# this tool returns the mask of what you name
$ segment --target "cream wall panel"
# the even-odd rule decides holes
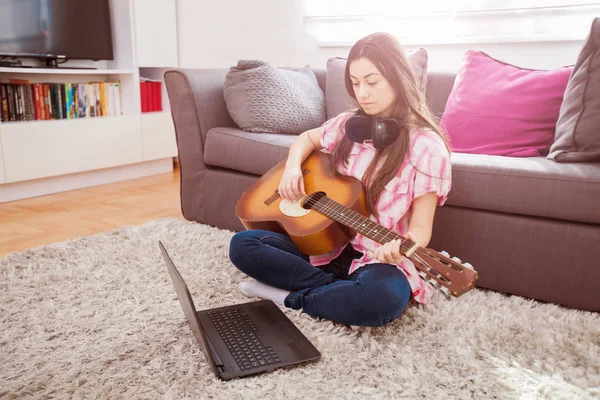
[[[135,37],[136,45],[137,65],[140,67],[176,67],[178,63],[177,28],[176,0],[134,0]]]

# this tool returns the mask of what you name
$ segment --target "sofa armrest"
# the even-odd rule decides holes
[[[193,174],[206,168],[204,161],[204,148],[207,132],[213,127],[237,127],[228,112],[223,94],[223,87],[228,69],[185,69],[179,68],[166,71],[164,77],[176,134],[179,159],[181,169]]]

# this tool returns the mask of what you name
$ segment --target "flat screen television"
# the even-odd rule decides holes
[[[28,57],[46,60],[48,65],[55,65],[56,59],[114,60],[109,0],[0,0],[0,58],[23,58]]]

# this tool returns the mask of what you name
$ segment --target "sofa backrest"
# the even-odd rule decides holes
[[[451,92],[456,77],[456,73],[434,72],[429,72],[427,75],[427,98],[432,110],[436,116],[441,117],[445,108],[447,100]],[[326,69],[321,68],[313,69],[314,71],[320,86],[324,93],[326,98],[330,95],[327,91],[326,86]],[[333,116],[328,116],[329,118]]]
[[[326,84],[325,86],[326,80],[326,69],[322,68],[318,68],[320,69],[313,69],[314,72],[317,78],[319,85],[321,88],[323,92],[326,96]]]
[[[430,107],[435,115],[441,118],[445,108],[448,99],[453,87],[455,81],[456,75],[455,73],[434,72],[428,72],[427,77],[427,89],[426,94]]]
[[[168,92],[175,127],[177,131],[190,130],[189,135],[181,134],[182,137],[194,137],[199,131],[203,144],[208,130],[214,127],[236,127],[227,110],[223,94],[223,85],[229,68],[207,69],[192,69],[178,68],[170,70],[165,73],[165,81]],[[428,72],[427,98],[434,113],[439,117],[443,113],[448,98],[453,86],[456,75],[451,73]],[[327,97],[325,68],[314,69],[319,85]]]

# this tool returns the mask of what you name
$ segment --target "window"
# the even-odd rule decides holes
[[[305,27],[309,35],[314,36],[322,46],[348,46],[366,34],[378,31],[386,31],[398,37],[404,45],[414,45],[462,43],[474,43],[583,40],[589,31],[593,18],[600,15],[600,1],[579,0],[409,0],[303,0]]]

